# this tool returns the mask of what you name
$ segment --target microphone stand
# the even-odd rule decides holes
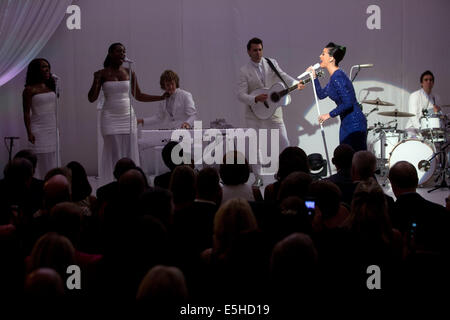
[[[55,101],[55,123],[56,147],[55,158],[56,156],[56,167],[59,167],[60,165],[59,148],[60,150],[59,143],[59,125],[58,116],[59,100],[60,92],[59,83],[59,79],[55,79],[55,92],[56,96]]]
[[[427,191],[430,193],[436,190],[443,188],[450,188],[446,181],[446,168],[445,161],[446,163],[445,151],[450,144],[450,142],[449,142],[443,146],[440,151],[434,154],[429,161],[430,161],[437,156],[437,155],[442,153],[441,157],[440,155],[441,168],[440,168],[442,172],[439,175],[435,181],[436,183],[441,175],[442,175],[442,180],[440,184],[439,185],[435,185],[433,189]]]
[[[9,155],[9,163],[11,163],[12,159],[12,152],[14,143],[14,139],[19,139],[19,137],[4,137],[4,142]],[[6,140],[9,139],[9,149]]]
[[[331,166],[327,147],[325,134],[324,129],[322,123],[319,123],[320,125],[323,141],[325,151],[327,162],[329,175],[331,175]],[[315,98],[318,115],[319,117],[321,113],[320,111],[319,104],[319,103],[316,91],[316,89],[314,81],[312,72],[309,73],[313,86],[313,90]]]
[[[132,62],[128,60],[129,70],[129,79],[130,83],[129,88],[129,117],[130,121],[129,126],[129,157],[132,158],[131,150],[132,150],[132,100],[132,96],[133,92],[135,95],[136,87],[135,85],[137,80],[132,77]],[[132,89],[133,87],[133,91],[131,91]]]
[[[356,77],[360,71],[361,69],[360,65],[355,65],[351,67],[350,72],[350,78],[352,82],[353,82]],[[354,77],[353,78],[351,77],[352,71],[356,66],[359,69],[356,72]]]

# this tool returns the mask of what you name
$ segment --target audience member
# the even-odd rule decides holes
[[[334,151],[332,162],[335,166],[337,170],[337,173],[330,176],[326,179],[334,183],[338,186],[342,193],[342,201],[346,203],[350,208],[351,201],[355,186],[353,181],[351,172],[353,155],[355,153],[352,147],[346,144],[340,144]]]
[[[222,203],[224,203],[231,199],[238,198],[243,198],[249,201],[262,201],[262,196],[258,187],[247,184],[250,173],[250,167],[245,156],[237,151],[226,153],[223,158],[223,162],[220,166],[220,176],[223,183],[222,194]]]
[[[266,186],[264,190],[264,201],[270,203],[276,203],[278,193],[282,182],[290,173],[298,171],[306,173],[310,173],[307,155],[302,148],[292,146],[284,149],[280,154],[278,163],[279,167],[275,177],[277,181],[273,183]]]
[[[446,229],[448,225],[449,215],[443,206],[436,204],[425,199],[415,191],[418,184],[418,177],[416,169],[413,165],[406,161],[399,161],[389,170],[389,178],[393,192],[397,199],[395,203],[392,219],[393,226],[397,228],[406,236],[408,245],[416,248],[409,248],[413,250],[417,249],[421,250],[442,252],[446,246]]]

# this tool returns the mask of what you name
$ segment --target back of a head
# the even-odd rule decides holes
[[[44,267],[52,268],[64,279],[66,275],[67,266],[75,264],[75,250],[70,240],[63,236],[53,232],[49,232],[40,237],[35,244],[30,255],[30,263],[31,271]]]
[[[150,215],[156,218],[162,222],[167,228],[171,222],[173,211],[173,199],[172,194],[169,190],[161,188],[156,188],[151,190],[147,190],[140,196],[139,201],[139,213],[142,215]]]
[[[142,174],[139,170],[135,169],[130,169],[121,175],[118,181],[120,197],[125,201],[137,201],[140,196],[146,189],[146,181]]]
[[[284,180],[290,173],[297,171],[308,173],[310,172],[310,170],[308,162],[308,158],[304,150],[298,147],[291,146],[286,148],[280,153],[279,158],[279,168],[276,175],[277,179],[280,181]]]
[[[31,150],[27,149],[24,149],[19,151],[15,154],[14,159],[20,158],[24,158],[28,160],[32,163],[33,168],[33,172],[35,170],[37,163],[37,157],[35,153]]]
[[[145,301],[151,304],[152,308],[159,305],[157,304],[177,306],[186,302],[188,295],[185,279],[183,273],[178,268],[160,265],[157,265],[148,272],[142,280],[139,286],[136,298],[139,301]]]
[[[196,190],[196,175],[194,170],[190,166],[186,165],[182,165],[176,167],[172,173],[169,188],[173,195],[173,199],[175,204],[179,204],[189,202],[195,200]]]
[[[391,183],[393,188],[396,188],[402,190],[416,190],[418,183],[418,177],[416,168],[410,163],[406,161],[400,161],[395,163],[393,167],[389,170],[389,179]]]
[[[64,294],[64,286],[63,281],[61,277],[54,269],[48,268],[40,268],[35,270],[26,276],[25,281],[25,295],[28,299],[39,300],[47,300],[47,302],[54,302],[46,299],[54,299],[61,298]]]
[[[220,182],[219,174],[215,168],[211,167],[206,167],[201,170],[198,175],[197,180],[197,197],[201,199],[213,201],[217,201],[219,196],[221,187],[219,182]]]
[[[243,154],[237,151],[229,152],[225,155],[224,155],[222,164],[220,166],[220,176],[222,180],[225,185],[234,185],[245,184],[248,180],[250,173],[250,168],[247,160]]]
[[[278,200],[281,201],[285,198],[291,196],[296,196],[301,198],[305,198],[308,192],[309,185],[312,183],[312,177],[308,173],[296,171],[297,172],[293,172],[286,177],[281,184],[280,189],[278,195]]]
[[[58,203],[62,202],[71,201],[71,190],[70,183],[65,175],[57,174],[52,176],[45,181],[44,186],[44,205],[45,209],[49,210]]]
[[[312,230],[312,220],[308,213],[304,200],[296,196],[290,196],[283,199],[280,204],[280,213],[279,218],[277,222],[278,230],[278,234],[277,238],[280,239],[284,238],[286,236],[296,232],[302,232],[308,234],[310,234]]]
[[[228,201],[221,206],[217,212],[214,219],[214,250],[220,255],[228,252],[239,234],[246,232],[253,231],[258,229],[257,221],[248,202],[242,198],[236,198]]]
[[[63,202],[57,204],[51,209],[50,214],[50,226],[51,230],[55,232],[68,238],[72,243],[75,247],[78,244],[81,230],[82,208],[71,202]]]
[[[376,169],[376,157],[372,152],[368,151],[359,151],[354,153],[352,161],[352,176],[353,180],[357,181],[366,180],[369,178],[374,176]]]
[[[354,193],[351,208],[350,216],[348,221],[350,229],[365,237],[380,236],[385,242],[389,241],[388,237],[391,235],[392,231],[391,223],[387,211],[387,203],[384,192],[381,187],[373,177],[366,180],[359,182]]]
[[[92,188],[90,184],[85,170],[83,166],[79,162],[73,161],[68,163],[66,167],[71,170],[71,174],[72,200],[76,202],[84,199],[90,195],[92,191]]]
[[[317,251],[309,235],[301,233],[293,233],[277,243],[272,251],[271,264],[271,272],[275,285],[285,289],[291,286],[297,291],[303,289],[302,285],[308,284],[313,278],[314,271],[316,267],[318,258]]]
[[[116,162],[114,169],[113,174],[116,180],[119,180],[120,176],[128,170],[136,168],[136,165],[132,159],[128,158],[122,158]]]
[[[353,156],[355,152],[351,146],[346,144],[340,144],[334,151],[333,157],[332,161],[338,170],[343,169],[350,169],[352,165],[352,162]]]
[[[33,172],[33,168],[32,164],[28,159],[24,158],[16,158],[7,165],[5,169],[5,180],[9,187],[15,189],[20,189],[14,192],[18,192],[30,183],[32,178]]]
[[[309,187],[309,195],[315,199],[316,203],[320,210],[324,219],[327,219],[336,216],[338,212],[340,207],[341,199],[342,194],[339,188],[333,183],[329,181],[322,180],[311,183]]]

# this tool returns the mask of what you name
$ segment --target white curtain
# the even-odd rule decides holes
[[[73,0],[0,0],[0,86],[1,86],[16,76],[20,71],[26,67],[29,63],[41,50],[56,30],[64,16],[67,8]]]

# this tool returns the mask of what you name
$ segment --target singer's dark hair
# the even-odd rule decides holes
[[[103,65],[105,69],[111,65],[111,60],[110,55],[117,46],[121,46],[125,48],[125,46],[121,43],[117,42],[110,45],[108,49],[108,53],[105,59]]]
[[[333,57],[334,58],[335,66],[338,66],[340,61],[344,58],[346,51],[346,47],[338,45],[332,42],[328,43],[326,46],[327,50],[328,48],[329,55]]]
[[[55,81],[51,76],[48,80],[46,80],[42,77],[41,70],[41,62],[43,61],[47,63],[49,67],[49,71],[51,71],[51,67],[49,62],[46,59],[42,58],[36,58],[29,63],[27,70],[25,85],[25,86],[36,85],[34,84],[44,83],[51,91],[55,91],[56,86]]]
[[[251,39],[250,39],[247,44],[247,51],[249,51],[251,47],[251,44],[261,44],[262,48],[263,46],[263,41],[260,39],[255,37]]]
[[[179,88],[179,76],[174,71],[170,70],[166,70],[161,74],[160,79],[160,86],[162,90],[165,90],[165,83],[168,82],[175,81],[176,87],[177,88]]]
[[[426,75],[430,75],[432,78],[433,83],[434,81],[434,77],[433,73],[429,70],[428,70],[424,72],[423,72],[420,77],[420,83],[422,83],[423,79]]]

